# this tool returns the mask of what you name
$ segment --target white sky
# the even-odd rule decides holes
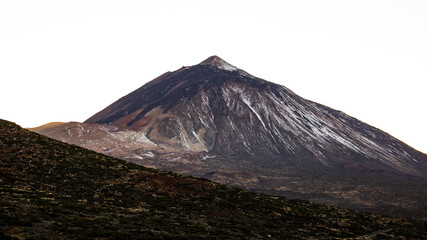
[[[124,1],[92,0],[75,1],[36,1],[0,0],[0,118],[15,122],[24,127],[32,127],[54,121],[83,121],[119,98],[165,72],[175,70],[184,65],[194,65],[215,54],[232,64],[258,77],[284,85],[303,97],[342,111],[387,132],[423,152],[427,152],[427,113],[426,109],[427,63],[427,1],[401,0],[369,0],[347,1],[339,0],[251,1],[247,0],[185,1]]]

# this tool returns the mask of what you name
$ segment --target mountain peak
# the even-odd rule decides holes
[[[200,63],[200,65],[209,65],[217,67],[223,69],[223,70],[232,71],[238,70],[238,68],[230,64],[219,57],[215,55],[213,55],[208,58]]]

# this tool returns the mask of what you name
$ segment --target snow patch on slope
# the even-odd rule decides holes
[[[257,117],[263,126],[265,129],[266,127],[266,125],[257,111],[252,107],[252,103],[248,97],[243,94],[242,94],[241,98],[242,100],[251,110]]]

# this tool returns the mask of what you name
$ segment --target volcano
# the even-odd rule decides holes
[[[228,63],[217,56],[212,56],[198,64],[165,73],[111,104],[82,123],[74,122],[42,126],[33,130],[51,137],[143,165],[211,179],[227,184],[261,192],[298,198],[344,207],[398,215],[425,217],[427,213],[425,203],[427,199],[427,156],[386,133],[342,112],[303,98],[283,86],[256,77]]]

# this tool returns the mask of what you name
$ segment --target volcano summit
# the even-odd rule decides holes
[[[253,76],[216,56],[212,56],[199,64],[165,73],[115,102],[82,123],[68,123],[43,126],[33,130],[43,134],[143,165],[212,179],[224,183],[262,192],[299,198],[333,205],[385,213],[426,217],[427,213],[424,203],[427,199],[427,155],[417,151],[386,133],[341,112],[302,98],[285,87]]]

